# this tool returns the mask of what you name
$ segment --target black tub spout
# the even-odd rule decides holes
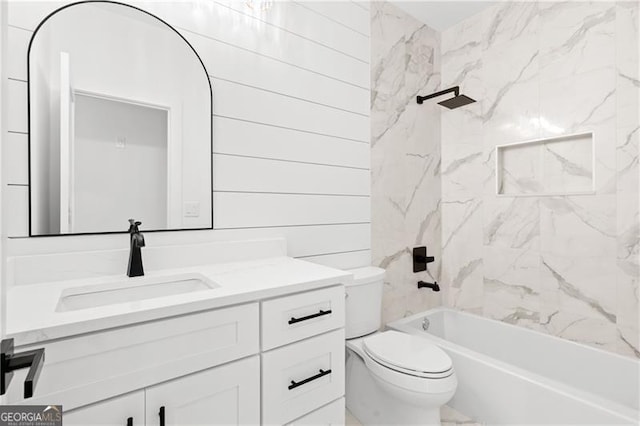
[[[436,292],[440,292],[440,288],[437,282],[432,283],[428,283],[423,281],[419,281],[417,285],[419,289],[420,288],[429,288]]]

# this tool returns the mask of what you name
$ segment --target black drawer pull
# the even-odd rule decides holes
[[[133,419],[134,418],[131,417],[127,418],[127,424],[125,425],[129,426],[133,426]]]
[[[318,313],[313,314],[306,316],[298,318],[292,317],[291,318],[288,322],[288,324],[292,324],[311,319],[330,314],[332,313],[332,309],[324,310],[320,309]]]
[[[290,385],[288,387],[289,391],[295,388],[320,378],[329,374],[331,374],[332,370],[330,369],[327,370],[319,369],[319,373],[311,377],[305,379],[299,382],[296,382],[292,380]]]

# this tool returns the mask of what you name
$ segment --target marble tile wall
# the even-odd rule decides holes
[[[495,5],[441,33],[441,87],[460,84],[463,92],[479,102],[441,114],[441,153],[442,281],[447,305],[640,358],[638,269],[639,241],[638,197],[639,193],[638,144],[640,131],[638,101],[640,82],[638,71],[638,2],[506,2]],[[545,197],[495,196],[495,145],[588,131],[595,132],[595,190],[592,194]],[[558,175],[569,184],[576,169],[558,149],[545,157],[542,173]],[[521,174],[539,157],[522,155]],[[577,172],[572,179],[584,179]],[[374,209],[385,201],[380,197]]]
[[[440,107],[432,104],[417,105],[416,95],[430,93],[440,88],[440,38],[438,33],[389,3],[374,1],[371,5],[371,156],[372,182],[372,263],[387,270],[383,300],[383,321],[386,322],[442,304],[440,295],[429,290],[417,290],[417,280],[440,281],[441,218],[440,213],[441,198]],[[413,246],[427,245],[429,255],[435,256],[436,262],[430,264],[427,272],[414,274],[412,270],[411,250]]]

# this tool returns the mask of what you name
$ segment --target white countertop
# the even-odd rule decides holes
[[[352,278],[351,274],[339,270],[284,256],[263,259],[175,269],[159,270],[146,274],[145,278],[176,275],[188,273],[199,273],[219,286],[213,289],[137,301],[63,312],[55,312],[63,291],[73,287],[86,287],[116,280],[131,280],[133,284],[137,278],[129,278],[125,275],[109,276],[18,286],[9,289],[7,295],[7,317],[6,329],[7,337],[14,338],[17,346],[26,345],[141,322],[254,301],[349,282]]]

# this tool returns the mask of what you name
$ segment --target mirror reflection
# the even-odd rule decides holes
[[[126,232],[128,217],[142,221],[144,230],[212,228],[211,146],[212,130],[211,86],[204,66],[191,46],[172,28],[157,18],[133,7],[109,2],[77,3],[60,9],[45,20],[34,34],[29,50],[30,232],[31,236],[85,233]]]

